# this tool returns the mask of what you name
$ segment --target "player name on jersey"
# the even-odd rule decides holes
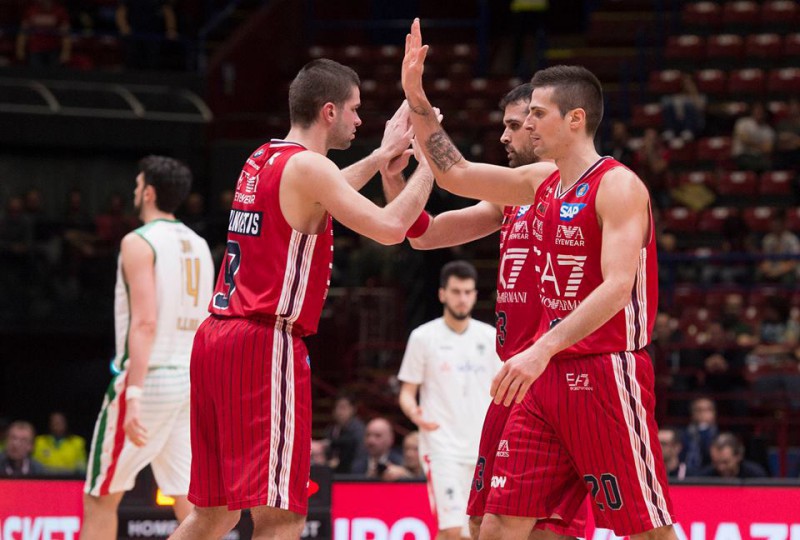
[[[232,209],[230,214],[228,231],[234,233],[251,236],[260,236],[262,217],[262,212],[255,212],[242,210]]]

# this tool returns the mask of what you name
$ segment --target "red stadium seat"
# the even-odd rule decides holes
[[[674,165],[688,165],[693,163],[696,158],[696,141],[685,141],[680,138],[674,138],[669,143],[669,155],[670,163]]]
[[[703,290],[695,286],[687,285],[677,285],[673,292],[673,305],[681,310],[688,307],[693,307],[700,306],[705,304],[705,294]]]
[[[782,69],[772,70],[769,74],[767,84],[767,89],[768,93],[789,97],[800,93],[800,68],[784,68]]]
[[[706,53],[706,64],[710,67],[718,67],[729,68],[739,65],[744,49],[744,41],[741,36],[733,34],[721,34],[708,37]]]
[[[760,178],[760,185],[759,192],[763,195],[792,196],[792,184],[794,180],[794,173],[790,171],[767,171],[762,174]]]
[[[665,229],[670,232],[691,232],[695,230],[697,222],[697,216],[696,212],[684,207],[675,207],[664,210],[663,215]]]
[[[663,121],[661,104],[654,103],[653,104],[639,105],[634,105],[631,123],[632,127],[642,129],[652,127],[658,128],[662,125]]]
[[[717,32],[722,22],[722,10],[718,3],[707,1],[701,1],[699,2],[686,2],[683,7],[682,12],[682,19],[683,27],[689,30],[705,34]]]
[[[737,210],[729,207],[714,207],[702,211],[699,217],[697,226],[699,231],[707,233],[721,233],[726,221],[731,217],[737,215]]]
[[[683,306],[680,308],[679,327],[683,332],[688,332],[693,333],[707,326],[713,319],[715,315],[714,311],[708,307],[711,304],[707,303],[703,306]]]
[[[800,23],[800,8],[795,0],[768,0],[762,5],[761,14],[761,24],[763,29],[774,31],[785,31],[797,28]]]
[[[752,207],[744,209],[743,216],[746,224],[751,231],[759,233],[765,233],[769,231],[774,218],[774,208],[761,206],[759,207]]]
[[[690,171],[679,175],[679,185],[688,184],[703,185],[713,190],[715,189],[716,183],[716,179],[715,174],[709,171]]]
[[[727,93],[727,77],[726,73],[718,69],[705,69],[697,72],[696,77],[698,90],[709,95],[721,95]]]
[[[751,171],[734,171],[730,172],[725,172],[721,174],[717,187],[717,193],[723,196],[752,197],[756,195],[758,186],[757,177],[755,173]]]
[[[792,231],[800,235],[800,208],[796,208],[787,209],[787,227]]]
[[[731,157],[731,137],[709,137],[698,140],[697,155],[697,160],[701,162],[712,162],[715,164],[723,163],[729,161]]]
[[[679,70],[665,70],[663,71],[651,71],[649,75],[648,88],[651,93],[656,94],[672,94],[680,92],[682,88],[681,73]]]
[[[784,65],[790,66],[794,63],[800,60],[800,33],[793,33],[785,36],[784,41],[783,56],[785,61],[790,63]]]
[[[728,84],[728,89],[729,93],[734,95],[759,96],[763,94],[765,86],[765,77],[764,72],[760,69],[748,69],[736,70],[730,73]]]
[[[671,60],[688,63],[688,65],[695,64],[705,58],[705,39],[696,35],[682,35],[678,36],[669,36],[664,54],[666,59]]]
[[[750,305],[759,309],[763,308],[770,299],[780,296],[785,295],[785,290],[779,287],[761,285],[751,290],[751,291],[748,297],[748,302]]]
[[[779,61],[783,52],[783,42],[780,35],[776,33],[764,33],[762,34],[753,34],[746,37],[745,44],[745,58],[750,62],[758,62],[761,67],[764,67],[764,62],[772,66]]]
[[[731,31],[746,31],[752,28],[753,24],[761,18],[761,13],[758,5],[755,1],[749,0],[734,0],[725,3],[722,10],[722,25],[724,29]]]

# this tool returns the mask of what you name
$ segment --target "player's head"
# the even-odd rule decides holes
[[[710,447],[710,454],[712,465],[720,477],[736,477],[739,473],[740,465],[744,458],[744,447],[740,440],[732,433],[728,432],[722,432],[715,437]]]
[[[523,126],[528,113],[533,87],[531,83],[525,83],[514,88],[500,100],[499,106],[503,113],[504,130],[500,138],[501,143],[505,146],[507,153],[510,167],[514,168],[536,162],[538,159],[534,151],[529,132]]]
[[[537,156],[541,158],[558,158],[568,148],[576,137],[586,137],[592,140],[603,116],[603,97],[601,84],[595,75],[583,67],[558,65],[536,72],[531,81],[534,87],[530,105],[530,112],[526,120],[526,129],[530,130]]]
[[[452,317],[457,320],[467,319],[471,314],[477,298],[477,271],[473,265],[465,261],[453,261],[444,265],[440,274],[439,300],[444,306],[445,315]]]
[[[340,149],[348,148],[355,136],[356,129],[361,123],[357,110],[360,105],[359,78],[353,69],[328,59],[316,59],[306,64],[291,83],[289,91],[289,104],[291,125],[306,129],[320,121],[329,131],[327,144],[329,148]]]
[[[168,157],[151,155],[144,158],[139,162],[139,173],[136,178],[136,188],[134,194],[134,205],[140,216],[145,209],[156,208],[162,212],[173,214],[189,193],[192,182],[192,175],[188,168],[177,160]]]

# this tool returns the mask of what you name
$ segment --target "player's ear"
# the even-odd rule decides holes
[[[337,109],[335,104],[331,102],[326,102],[322,107],[321,112],[321,116],[323,120],[327,123],[329,123],[336,119]]]
[[[157,198],[157,194],[155,188],[152,184],[146,184],[143,191],[143,197],[145,201],[151,202],[155,202]]]
[[[567,116],[571,127],[576,130],[582,127],[585,123],[586,117],[586,111],[582,108],[577,108],[570,111]]]
[[[445,289],[440,287],[438,290],[438,295],[440,303],[444,304],[445,302]]]

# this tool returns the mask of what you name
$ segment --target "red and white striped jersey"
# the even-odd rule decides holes
[[[602,234],[595,206],[598,189],[606,172],[622,165],[611,157],[603,157],[588,169],[573,185],[562,191],[559,171],[554,172],[537,191],[535,208],[543,214],[542,239],[534,241],[536,269],[539,279],[539,292],[542,310],[537,338],[577,308],[584,299],[603,282],[601,266]],[[635,351],[643,348],[649,343],[657,311],[658,293],[657,261],[654,227],[651,226],[649,243],[640,250],[636,277],[628,304],[597,330],[563,351],[560,355],[583,355]]]
[[[332,218],[328,214],[325,230],[317,235],[304,234],[292,229],[282,214],[279,196],[280,184],[285,165],[290,157],[307,149],[296,143],[274,139],[259,148],[247,159],[238,180],[229,220],[226,253],[209,309],[211,313],[219,316],[276,319],[285,321],[287,330],[296,335],[308,335],[316,332],[323,305],[329,287],[333,252]]]

